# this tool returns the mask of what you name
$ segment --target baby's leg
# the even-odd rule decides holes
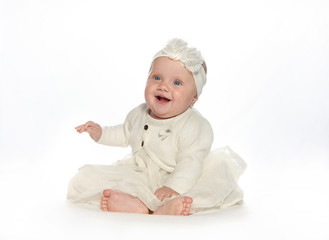
[[[185,196],[186,197],[178,197],[173,199],[166,202],[156,210],[153,214],[158,215],[181,215],[186,216],[189,214],[192,202],[193,202],[193,199],[189,197]]]
[[[145,204],[140,200],[136,197],[126,194],[115,191],[108,189],[109,190],[104,190],[103,195],[101,199],[101,207],[103,211],[121,212],[138,213],[143,214],[147,214],[150,212],[149,211]]]

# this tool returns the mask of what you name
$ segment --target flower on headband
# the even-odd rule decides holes
[[[202,57],[200,52],[197,49],[193,48],[188,48],[186,42],[180,39],[174,38],[176,39],[172,39],[162,51],[170,58],[174,60],[180,60],[188,70],[194,73],[199,71],[202,66],[203,61],[204,61]]]
[[[176,39],[172,39],[163,50],[163,52],[167,54],[171,59],[176,60],[180,60],[182,52],[186,49],[187,49],[187,43],[180,39],[174,38]]]
[[[184,63],[184,64],[188,70],[194,73],[199,71],[201,68],[204,61],[199,51],[198,51],[194,48],[189,48],[182,52],[182,55],[180,61]]]

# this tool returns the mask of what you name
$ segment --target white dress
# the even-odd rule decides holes
[[[183,196],[189,196],[193,198],[191,213],[227,206],[231,206],[242,201],[243,193],[237,184],[238,179],[247,166],[244,161],[228,147],[210,151],[213,139],[213,133],[210,124],[195,109],[190,108],[179,116],[163,120],[153,119],[148,113],[148,108],[146,104],[142,104],[129,112],[124,124],[111,127],[103,127],[102,135],[98,143],[113,146],[131,146],[133,152],[128,156],[112,165],[84,165],[70,182],[67,197],[75,203],[85,203],[99,208],[100,198],[104,189],[111,189],[138,197],[151,211],[155,211],[163,203],[153,194],[158,188],[166,186],[174,190]]]

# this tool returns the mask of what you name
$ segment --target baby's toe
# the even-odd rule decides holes
[[[108,189],[103,191],[103,196],[109,198],[110,196],[111,190]]]

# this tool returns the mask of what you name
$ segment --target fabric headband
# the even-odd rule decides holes
[[[179,60],[185,68],[189,70],[193,75],[196,86],[197,92],[198,97],[199,97],[205,84],[207,80],[205,71],[202,65],[204,61],[202,57],[200,52],[195,48],[191,48],[187,47],[187,43],[180,39],[175,38],[169,41],[168,44],[153,57],[152,63],[156,58],[164,56],[168,57],[174,60]]]

